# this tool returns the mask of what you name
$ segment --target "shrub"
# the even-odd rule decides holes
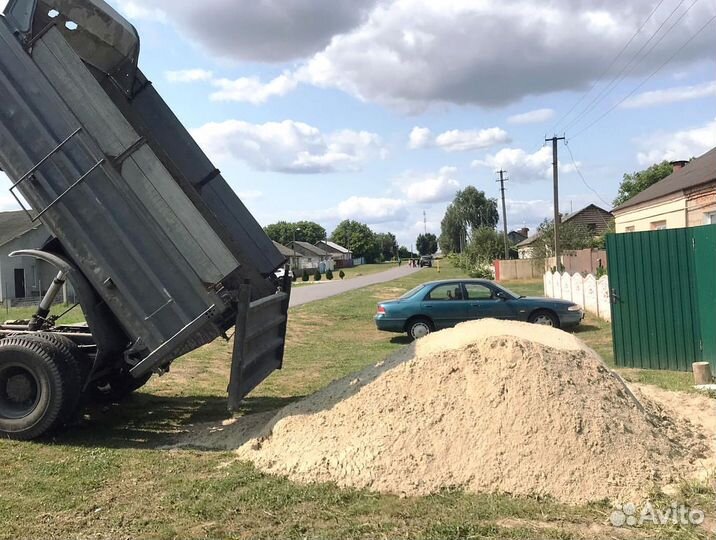
[[[597,269],[596,274],[596,278],[598,279],[605,275],[609,275],[608,274],[607,268],[603,267],[604,266],[599,266]]]
[[[309,281],[309,275],[307,269],[303,269],[302,277],[302,281],[305,282]]]
[[[330,281],[331,280],[334,278],[332,270],[328,269],[326,273],[326,279]]]
[[[339,271],[339,276],[342,281],[345,277],[345,272],[342,270]]]
[[[476,265],[469,273],[470,277],[478,279],[490,279],[490,280],[494,279],[493,271],[490,266],[486,265]]]
[[[314,273],[314,281],[320,281],[322,277],[321,273],[319,269],[316,269]]]

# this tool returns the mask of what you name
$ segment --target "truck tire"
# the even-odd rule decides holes
[[[58,346],[64,353],[68,355],[68,359],[74,363],[81,377],[81,384],[84,385],[91,370],[91,362],[87,356],[76,343],[69,338],[63,335],[51,332],[41,332],[35,335],[40,336]]]
[[[74,420],[79,408],[84,380],[80,361],[76,358],[71,349],[63,340],[63,336],[54,335],[48,331],[24,335],[20,339],[37,342],[57,361],[62,373],[66,394],[58,423],[69,423]]]
[[[39,340],[13,337],[0,341],[0,436],[17,440],[28,440],[37,438],[51,431],[62,423],[62,416],[68,409],[67,402],[71,395],[75,380],[70,375],[67,364],[59,357],[53,354],[54,350],[48,343]]]

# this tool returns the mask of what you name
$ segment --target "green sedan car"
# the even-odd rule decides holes
[[[461,322],[485,318],[503,319],[521,321],[563,328],[578,325],[585,316],[581,307],[573,302],[557,299],[521,296],[492,281],[476,279],[434,281],[422,284],[406,293],[398,299],[380,302],[374,319],[378,329],[385,332],[406,333],[416,340],[434,331],[451,327]]]

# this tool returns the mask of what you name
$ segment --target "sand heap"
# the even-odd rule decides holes
[[[628,500],[644,495],[655,482],[661,484],[673,480],[667,476],[680,469],[675,463],[692,461],[706,446],[693,435],[687,422],[671,422],[652,402],[638,402],[625,385],[607,369],[600,358],[575,337],[555,329],[519,323],[487,320],[462,324],[453,329],[435,333],[357,375],[340,380],[309,397],[283,409],[265,425],[260,435],[243,444],[237,451],[240,458],[252,460],[260,469],[303,482],[334,482],[340,485],[408,495],[429,494],[451,486],[473,492],[498,492],[526,495],[548,495],[565,502],[578,503],[606,498]]]

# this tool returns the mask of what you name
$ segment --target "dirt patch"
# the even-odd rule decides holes
[[[512,322],[487,320],[462,324],[453,329],[435,333],[354,376],[341,379],[313,395],[281,410],[267,422],[255,424],[259,434],[229,425],[221,437],[223,448],[236,447],[238,458],[252,460],[260,469],[302,482],[334,482],[340,485],[406,495],[423,495],[454,487],[468,491],[547,496],[574,504],[605,499],[635,501],[646,495],[655,486],[673,481],[674,462],[689,467],[709,453],[708,441],[683,417],[671,417],[646,397],[640,402],[591,349],[574,336],[554,329]]]

